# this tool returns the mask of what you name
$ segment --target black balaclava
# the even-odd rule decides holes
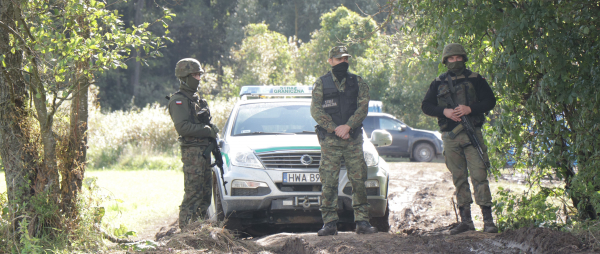
[[[447,62],[446,65],[447,69],[456,75],[458,76],[459,75],[463,73],[466,68],[465,66],[465,62],[463,61],[457,61],[453,62]]]
[[[347,75],[349,64],[346,62],[342,62],[334,66],[332,66],[332,73],[336,78],[339,82],[343,82],[342,81]]]
[[[181,79],[180,86],[180,90],[191,93],[195,93],[198,90],[199,80],[196,79],[190,75],[187,76]]]

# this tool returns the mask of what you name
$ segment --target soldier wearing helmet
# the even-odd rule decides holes
[[[179,135],[184,176],[184,198],[180,207],[179,220],[179,226],[182,228],[189,223],[197,220],[199,216],[204,216],[211,202],[212,188],[212,172],[210,169],[210,159],[205,159],[202,155],[208,145],[208,138],[215,138],[218,131],[218,129],[209,123],[203,122],[197,117],[198,112],[204,112],[208,111],[208,106],[205,100],[201,100],[197,92],[200,79],[204,72],[200,64],[196,59],[190,58],[186,58],[181,60],[176,64],[175,71],[175,76],[180,80],[180,87],[179,91],[172,95],[169,99],[168,109],[176,130]]]
[[[369,205],[367,198],[365,183],[367,176],[367,166],[364,159],[363,148],[362,123],[368,114],[369,94],[369,86],[361,77],[348,72],[350,53],[349,55],[345,46],[335,46],[329,52],[328,62],[331,66],[331,71],[317,79],[313,87],[311,107],[311,115],[318,124],[318,135],[321,148],[321,160],[319,168],[322,184],[322,200],[320,208],[324,225],[322,229],[318,231],[318,236],[337,235],[338,207],[338,191],[339,175],[342,159],[344,159],[348,174],[348,178],[352,186],[352,205],[354,212],[354,219],[356,223],[356,233],[363,234],[377,233],[377,229],[369,224]]]
[[[444,144],[444,153],[446,165],[452,174],[456,197],[460,212],[461,223],[450,231],[452,235],[475,229],[471,215],[471,206],[473,202],[468,178],[470,174],[474,190],[475,202],[481,207],[484,223],[484,232],[497,234],[498,230],[493,221],[491,210],[492,202],[486,168],[476,149],[470,144],[470,140],[460,124],[461,116],[468,116],[475,127],[475,134],[482,145],[485,157],[487,157],[487,148],[484,143],[481,128],[485,120],[485,114],[494,108],[496,101],[495,95],[486,81],[481,75],[466,68],[465,64],[468,60],[467,54],[463,46],[457,43],[452,43],[445,46],[442,56],[441,62],[447,67],[448,71],[442,74],[431,83],[422,103],[422,110],[427,115],[437,117]],[[455,89],[451,95],[457,107],[452,108],[438,95],[451,90],[448,78],[451,78]]]

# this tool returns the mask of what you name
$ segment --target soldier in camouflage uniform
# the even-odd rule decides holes
[[[323,228],[317,232],[319,236],[332,235],[337,234],[338,208],[338,188],[341,160],[344,159],[350,181],[353,189],[352,200],[357,233],[365,234],[376,233],[377,229],[369,224],[368,204],[367,199],[365,183],[367,176],[367,166],[364,159],[363,148],[362,123],[368,114],[369,92],[369,86],[358,76],[348,72],[348,58],[352,56],[348,54],[346,47],[337,46],[330,49],[328,62],[332,67],[331,71],[317,80],[314,85],[312,94],[311,111],[312,116],[318,124],[318,134],[321,147],[321,158],[319,170],[322,184],[321,211],[324,224]]]
[[[455,193],[460,212],[461,223],[451,230],[451,234],[457,234],[474,229],[471,213],[472,198],[468,179],[469,173],[474,187],[475,202],[480,206],[483,215],[484,225],[484,232],[497,233],[498,230],[494,223],[491,211],[492,201],[487,174],[487,170],[476,149],[472,146],[466,132],[462,128],[460,117],[465,115],[470,118],[475,128],[475,133],[481,144],[487,159],[487,148],[483,142],[481,127],[485,120],[484,114],[493,109],[496,103],[495,95],[486,81],[480,74],[467,70],[464,63],[468,60],[465,50],[460,44],[453,43],[448,45],[443,49],[442,62],[448,68],[448,72],[443,74],[432,82],[422,103],[422,110],[427,115],[437,117],[444,144],[444,153],[446,164],[453,177],[453,182],[456,189]],[[452,109],[443,99],[437,97],[439,93],[448,90],[447,74],[452,78],[456,92],[452,95],[459,106]]]
[[[210,168],[210,160],[205,159],[202,155],[208,144],[207,138],[215,138],[218,131],[218,129],[212,125],[200,122],[197,117],[197,113],[203,109],[207,110],[208,106],[205,100],[200,100],[197,91],[200,79],[204,71],[197,60],[192,58],[185,58],[178,62],[175,69],[175,74],[180,82],[180,90],[171,96],[169,100],[168,109],[176,130],[179,135],[184,176],[184,188],[185,194],[180,208],[179,219],[179,226],[182,228],[189,223],[194,221],[205,214],[211,202],[212,188],[212,172]]]

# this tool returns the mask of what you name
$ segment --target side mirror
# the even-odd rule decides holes
[[[371,135],[371,142],[374,146],[379,147],[388,146],[392,144],[392,135],[387,131],[383,130],[379,129],[381,130],[374,130]]]
[[[220,148],[223,148],[223,146],[225,142],[223,139],[219,139],[217,143]]]

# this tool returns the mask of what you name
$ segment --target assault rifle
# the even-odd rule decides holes
[[[211,163],[211,167],[217,166],[220,170],[220,173],[225,193],[227,196],[227,191],[226,187],[227,181],[225,181],[224,176],[223,161],[221,152],[217,142],[215,138],[208,138],[209,144],[205,150],[201,155],[207,160],[211,160],[210,156],[211,152],[215,159],[215,163]],[[208,106],[205,100],[200,100],[200,105],[202,109],[196,113],[197,119],[202,123],[213,126],[210,122],[211,119],[210,112],[208,109]]]
[[[456,135],[463,129],[465,130],[469,138],[470,142],[460,146],[464,148],[472,144],[477,151],[487,170],[489,170],[490,166],[490,162],[487,160],[485,158],[481,143],[475,133],[475,129],[471,121],[469,116],[463,115],[460,122],[462,126],[457,126],[452,132]],[[441,91],[438,97],[445,101],[451,108],[455,108],[458,106],[453,98],[456,94],[456,90],[449,72],[445,75],[448,81],[448,85],[449,89]]]

